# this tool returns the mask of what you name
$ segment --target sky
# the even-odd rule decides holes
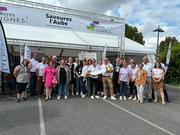
[[[179,41],[180,39],[180,0],[30,0],[32,1],[39,2],[47,4],[59,6],[85,11],[95,12],[98,13],[108,15],[125,18],[126,22],[127,23],[132,26],[136,26],[141,33],[142,31],[145,41],[145,45],[153,49],[156,49],[157,39],[157,34],[152,31],[157,28],[159,24],[161,28],[165,31],[164,33],[160,33],[160,41],[164,40],[166,36],[175,36]]]

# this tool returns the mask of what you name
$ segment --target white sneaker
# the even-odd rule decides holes
[[[123,100],[121,95],[119,98],[121,101]]]
[[[157,99],[156,100],[155,98],[154,103],[157,103]]]
[[[131,96],[127,99],[132,100],[132,96]]]
[[[163,100],[162,103],[162,105],[165,105],[166,104]]]
[[[140,104],[143,104],[143,101],[140,101]]]
[[[62,98],[59,96],[58,95],[57,100],[60,100]]]
[[[85,95],[83,93],[81,97],[84,98],[85,98]]]
[[[113,96],[111,96],[110,99],[115,100],[117,99]]]
[[[95,97],[95,98],[99,99],[100,98],[97,94]]]
[[[137,99],[136,95],[133,99],[133,101],[136,101]]]
[[[141,100],[136,100],[137,103],[141,102],[139,101]]]
[[[76,92],[76,96],[80,93]]]
[[[124,95],[123,99],[126,101],[127,99]]]
[[[67,99],[69,97],[65,96],[64,95],[64,99]]]
[[[91,99],[94,99],[94,96],[91,96]]]
[[[107,99],[107,96],[104,96],[103,99]]]

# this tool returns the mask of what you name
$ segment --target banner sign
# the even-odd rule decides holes
[[[24,53],[24,59],[26,59],[30,60],[31,58],[31,52],[30,48],[26,45],[25,44]]]
[[[79,53],[79,60],[84,60],[85,59],[87,60],[92,59],[90,60],[94,59],[97,60],[97,53],[95,52],[83,52]]]
[[[0,20],[0,71],[6,73],[10,73],[9,61],[8,52],[7,44],[5,35],[2,23],[1,22]]]
[[[166,65],[168,66],[170,61],[171,55],[171,42],[170,42],[168,47],[166,59]]]
[[[96,19],[88,17],[83,16],[73,15],[57,12],[50,11],[41,9],[26,7],[15,5],[0,3],[0,19],[3,23],[7,23],[21,25],[33,26],[38,27],[51,28],[67,30],[82,32],[86,32],[99,34],[112,35],[121,36],[123,35],[123,31],[124,23],[117,22],[109,20]]]

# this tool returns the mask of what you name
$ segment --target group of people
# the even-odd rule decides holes
[[[21,64],[15,67],[14,71],[14,75],[16,79],[17,85],[17,102],[24,100],[26,100],[25,95],[25,91],[29,82],[30,94],[32,96],[38,95],[43,96],[45,91],[45,101],[51,100],[53,94],[57,96],[55,97],[59,100],[63,98],[66,99],[74,95],[80,96],[84,98],[89,95],[91,99],[100,98],[102,95],[102,99],[106,99],[110,94],[110,99],[116,100],[118,96],[120,100],[133,100],[142,104],[146,100],[151,103],[152,101],[157,102],[158,100],[157,92],[160,91],[161,99],[163,106],[167,100],[169,103],[168,95],[166,89],[164,89],[164,80],[166,72],[166,68],[164,64],[160,62],[160,57],[156,57],[156,63],[150,63],[147,56],[143,57],[143,61],[139,64],[135,63],[135,62],[132,58],[129,63],[123,58],[116,58],[114,66],[108,58],[101,59],[98,62],[94,59],[84,60],[80,61],[77,57],[74,61],[71,57],[67,60],[62,57],[58,63],[56,56],[48,57],[43,57],[41,62],[38,62],[37,58],[37,54],[33,54],[33,58],[29,60],[28,59],[24,59]],[[127,90],[129,85],[130,91]]]

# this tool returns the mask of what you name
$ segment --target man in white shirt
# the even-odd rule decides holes
[[[104,96],[103,99],[106,99],[107,97],[107,83],[109,86],[110,92],[110,96],[112,97],[109,97],[113,100],[116,100],[115,96],[114,98],[113,87],[112,79],[113,71],[113,65],[109,63],[108,62],[108,58],[104,58],[104,62],[102,66],[101,65],[102,75],[103,88],[103,92]]]
[[[144,56],[143,59],[143,66],[144,64],[143,68],[147,73],[147,78],[144,92],[145,94],[146,99],[150,102],[152,101],[152,74],[153,64],[150,63],[147,56]]]
[[[33,58],[31,59],[30,60],[32,67],[30,71],[31,75],[30,82],[30,95],[33,96],[37,95],[36,88],[37,79],[36,70],[36,66],[39,62],[37,60],[37,55],[35,52],[33,55]]]
[[[43,80],[43,72],[45,68],[47,65],[47,58],[43,57],[42,58],[42,62],[37,64],[36,67],[37,81],[38,79],[37,83],[38,93],[39,96],[43,96],[44,83]]]

